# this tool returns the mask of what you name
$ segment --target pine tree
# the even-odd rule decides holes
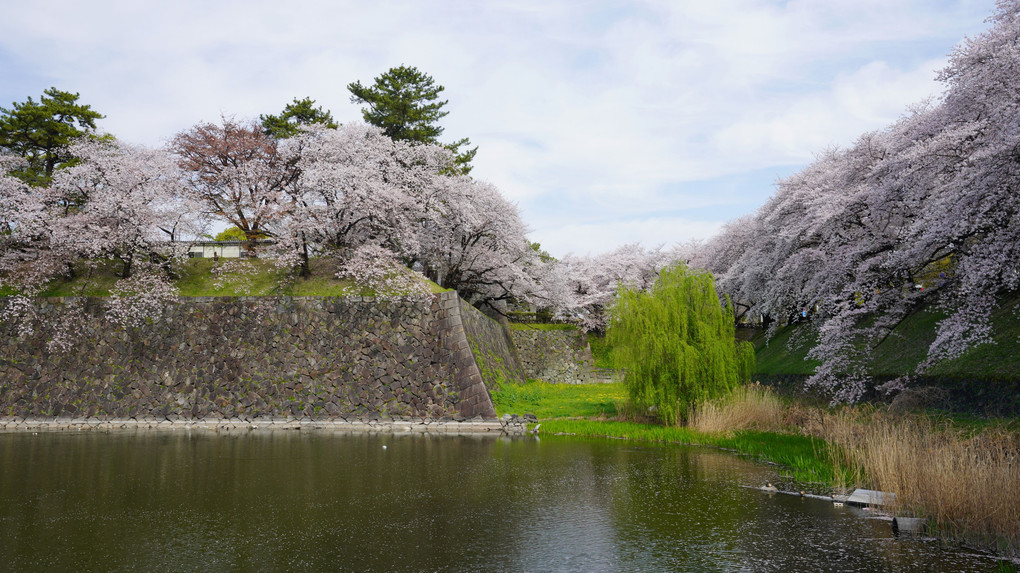
[[[335,130],[338,126],[328,110],[323,110],[322,106],[314,107],[315,100],[306,97],[300,100],[295,97],[292,103],[286,105],[280,115],[260,115],[260,121],[267,135],[276,139],[287,139],[298,134],[302,125],[320,124]]]
[[[0,107],[0,149],[27,159],[27,166],[11,174],[32,185],[42,186],[50,183],[54,170],[74,160],[67,150],[72,141],[83,136],[93,136],[96,131],[95,121],[105,116],[78,102],[79,94],[61,91],[51,86],[37,102],[30,97],[23,103],[14,103],[10,109]]]
[[[359,81],[348,85],[352,102],[367,105],[362,111],[365,122],[381,128],[387,136],[395,140],[437,144],[444,130],[437,122],[450,113],[441,109],[449,102],[438,98],[445,88],[435,83],[434,79],[416,68],[402,65],[391,69],[375,79],[371,87],[363,86]],[[471,169],[470,162],[477,152],[477,147],[460,152],[460,148],[470,146],[470,140],[465,138],[443,146],[455,154],[455,165],[450,171],[466,175]]]

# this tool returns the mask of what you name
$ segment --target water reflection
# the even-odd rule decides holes
[[[989,558],[944,549],[932,540],[894,540],[889,523],[821,501],[780,495],[771,497],[739,485],[759,484],[772,477],[771,469],[717,450],[570,438],[514,439],[279,432],[220,435],[202,433],[0,434],[0,570],[179,571],[183,570],[494,571],[984,571],[993,563]]]

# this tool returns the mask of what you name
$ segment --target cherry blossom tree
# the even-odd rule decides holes
[[[0,287],[24,291],[30,294],[35,291],[32,287],[40,286],[65,267],[67,261],[49,255],[52,231],[49,221],[53,218],[47,208],[53,193],[46,188],[33,188],[19,179],[6,174],[11,167],[23,162],[20,158],[2,154],[0,158],[0,236]]]
[[[674,254],[659,248],[648,250],[636,243],[624,245],[610,252],[594,256],[578,256],[571,254],[560,260],[545,282],[556,318],[573,322],[589,331],[604,332],[608,321],[606,310],[615,299],[620,287],[643,291],[649,289],[655,282],[661,269],[674,260]]]
[[[27,298],[7,305],[5,313],[24,314],[26,329],[35,324],[30,301],[50,280],[79,268],[96,269],[105,261],[117,261],[121,277],[106,304],[108,320],[128,328],[153,317],[178,295],[170,282],[173,262],[186,255],[187,239],[204,233],[208,216],[222,217],[243,231],[248,239],[273,236],[271,250],[278,266],[307,268],[310,256],[334,258],[339,277],[352,279],[357,287],[419,296],[427,290],[410,269],[427,271],[477,306],[530,301],[543,295],[542,277],[550,268],[530,245],[518,211],[494,186],[451,173],[454,157],[448,149],[438,145],[393,141],[374,126],[351,124],[335,129],[315,125],[303,127],[296,136],[278,141],[268,138],[259,126],[224,119],[221,125],[201,124],[177,135],[168,150],[152,150],[107,139],[80,141],[71,150],[80,161],[55,172],[50,187],[33,188],[10,176],[0,177],[0,286],[13,288]],[[56,346],[66,346],[67,336],[54,337]],[[5,168],[18,160],[4,156]]]
[[[291,257],[306,268],[309,256],[336,257],[345,277],[393,276],[391,265],[393,259],[410,268],[419,268],[475,304],[526,300],[539,289],[535,279],[538,263],[525,237],[525,229],[515,206],[504,199],[493,186],[449,173],[454,158],[450,150],[438,145],[397,141],[386,137],[380,128],[363,124],[348,124],[333,130],[310,125],[299,135],[281,143],[281,152],[294,167],[296,176],[288,186],[291,209],[283,224],[273,227],[282,258]],[[373,261],[380,266],[373,272],[368,271]]]
[[[989,317],[1000,291],[1016,291],[1020,283],[1020,103],[1020,1],[1000,0],[990,30],[959,45],[940,77],[949,86],[941,106],[943,129],[931,145],[944,154],[947,148],[961,158],[939,172],[942,191],[921,207],[925,225],[916,224],[909,229],[908,239],[914,248],[954,259],[953,278],[942,297],[942,305],[950,314],[939,326],[938,335],[930,350],[929,365],[939,359],[956,357],[973,345],[989,341]]]
[[[377,296],[406,298],[427,296],[432,293],[424,280],[420,280],[420,276],[401,264],[390,250],[374,244],[367,244],[354,249],[341,263],[337,277],[352,280],[354,286],[346,288],[347,294],[358,295],[363,287],[369,289]]]
[[[281,152],[294,168],[294,176],[287,187],[289,211],[283,222],[273,228],[281,247],[290,252],[281,255],[297,257],[305,270],[310,255],[329,256],[345,259],[357,249],[370,244],[386,248],[398,258],[407,261],[419,250],[417,231],[426,216],[425,196],[440,176],[439,172],[451,159],[449,152],[436,145],[417,145],[391,140],[380,129],[362,124],[347,124],[335,130],[312,126],[299,135],[285,141]]]
[[[31,332],[39,321],[31,300],[52,280],[82,268],[94,269],[108,260],[120,262],[122,279],[114,287],[109,318],[125,326],[147,319],[177,296],[170,283],[171,264],[185,256],[188,244],[179,242],[182,234],[195,235],[202,231],[203,223],[192,203],[183,195],[176,161],[164,151],[128,145],[109,139],[80,140],[69,149],[79,161],[74,165],[55,171],[49,188],[29,188],[4,177],[0,182],[0,215],[8,229],[0,239],[0,285],[18,291],[18,298],[6,306],[5,317],[19,320],[23,333]],[[66,349],[83,315],[81,305],[67,304],[59,324],[54,324],[51,348]]]
[[[428,274],[432,274],[443,286],[455,289],[467,301],[498,310],[508,304],[526,304],[543,298],[543,288],[539,280],[545,271],[545,263],[527,240],[525,228],[516,206],[504,198],[495,186],[460,175],[438,177],[430,193],[423,196],[425,217],[418,226],[418,243],[420,247],[414,258]]]
[[[52,188],[60,197],[71,195],[84,199],[78,208],[55,222],[54,247],[74,254],[77,258],[89,261],[116,259],[122,263],[122,279],[130,277],[135,264],[139,262],[151,264],[182,256],[189,244],[175,240],[185,236],[196,237],[205,227],[199,211],[200,205],[184,193],[180,186],[181,175],[174,158],[164,151],[129,145],[114,141],[84,141],[73,146],[71,151],[81,160],[78,164],[56,172]]]
[[[13,168],[24,164],[24,160],[4,153],[0,158],[0,222],[4,225],[0,229],[0,289],[16,291],[15,296],[9,296],[0,313],[0,317],[17,325],[19,333],[24,336],[31,335],[34,331],[39,318],[32,298],[50,278],[64,268],[67,261],[49,256],[49,228],[47,224],[46,198],[50,195],[45,188],[32,189],[21,180],[7,174]]]
[[[170,143],[170,150],[177,155],[180,167],[184,170],[183,183],[193,196],[202,202],[207,213],[225,220],[245,232],[252,254],[254,242],[272,233],[272,226],[286,218],[291,205],[287,188],[297,176],[293,164],[279,153],[276,141],[265,133],[261,125],[255,122],[240,122],[223,117],[220,124],[201,123],[176,135]]]
[[[822,363],[808,383],[828,390],[836,401],[854,401],[870,387],[865,367],[870,350],[885,340],[900,321],[922,305],[937,304],[946,314],[921,370],[990,340],[990,315],[1002,293],[1020,288],[1020,152],[1020,82],[1017,77],[1020,67],[1020,1],[1001,0],[990,30],[959,45],[941,76],[948,89],[940,102],[919,105],[889,128],[865,135],[845,150],[829,150],[802,171],[779,182],[774,197],[752,217],[730,225],[694,257],[698,265],[719,273],[719,287],[757,315],[788,320],[800,313],[809,314],[819,339],[809,355]]]
[[[107,302],[107,318],[113,323],[127,328],[140,326],[148,321],[156,319],[162,316],[169,304],[176,302],[179,296],[179,289],[163,273],[138,273],[117,283],[111,291],[111,296]]]
[[[919,293],[913,289],[917,275],[927,263],[896,259],[904,231],[916,219],[916,193],[928,188],[917,181],[906,185],[907,171],[902,163],[905,149],[924,136],[917,129],[929,123],[928,113],[921,110],[886,130],[864,135],[847,150],[829,150],[804,170],[777,183],[777,193],[750,219],[729,227],[700,254],[699,263],[720,273],[720,288],[773,328],[781,321],[799,320],[809,313],[818,328],[819,343],[811,353],[823,363],[809,383],[830,389],[841,400],[853,400],[863,395],[866,379],[863,370],[869,349],[885,338],[891,328],[917,306]]]

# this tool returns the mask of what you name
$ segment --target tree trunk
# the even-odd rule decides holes
[[[301,233],[302,243],[301,266],[301,271],[300,273],[302,277],[307,278],[311,276],[310,265],[309,260],[308,247],[304,232]]]

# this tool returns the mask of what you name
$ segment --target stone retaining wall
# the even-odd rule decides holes
[[[495,418],[495,412],[461,323],[462,306],[454,291],[419,300],[389,301],[368,297],[188,298],[166,308],[162,318],[139,328],[118,328],[103,318],[102,299],[85,299],[83,320],[74,326],[74,347],[68,352],[51,351],[47,345],[54,332],[48,326],[67,314],[70,299],[43,299],[36,309],[47,321],[37,323],[35,333],[21,337],[12,323],[0,322],[0,416],[12,419],[124,419],[165,421],[275,418],[286,420],[362,420],[412,418],[444,419]]]
[[[483,383],[491,392],[501,383],[525,383],[526,377],[518,352],[507,328],[489,317],[463,300],[459,300],[464,330],[472,350],[474,363],[478,365]]]
[[[594,359],[585,333],[577,329],[551,330],[530,329],[525,325],[510,331],[513,342],[517,349],[526,377],[538,379],[551,383],[578,384],[611,381],[600,375],[594,367]]]

